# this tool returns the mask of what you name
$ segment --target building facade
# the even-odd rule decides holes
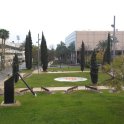
[[[108,33],[110,33],[112,37],[113,33],[112,31],[75,31],[73,32],[65,38],[65,43],[67,46],[72,42],[76,43],[75,44],[75,55],[77,59],[78,54],[77,56],[79,49],[80,51],[82,41],[83,41],[85,45],[85,49],[88,51],[92,51],[93,49],[97,47],[97,45],[99,42],[100,41],[107,40],[108,36]],[[114,39],[117,41],[115,45],[115,50],[117,51],[121,51],[123,54],[124,48],[124,31],[116,31],[115,34],[116,38]]]
[[[13,58],[15,54],[15,52],[18,56],[19,62],[21,62],[25,60],[25,57],[24,52],[21,48],[20,50],[20,44],[16,44],[13,42],[9,43],[11,42],[6,41],[6,43],[4,47],[5,51],[4,55],[2,52],[3,52],[2,49],[2,41],[0,38],[0,70],[2,70],[2,54],[4,57],[4,62],[3,60],[5,68],[11,66],[12,66]]]

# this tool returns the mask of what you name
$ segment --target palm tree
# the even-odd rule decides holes
[[[0,37],[2,40],[2,53],[1,60],[2,64],[1,62],[2,66],[3,70],[4,69],[5,57],[5,42],[8,37],[9,39],[9,31],[8,31],[4,29],[0,29]]]
[[[105,51],[105,50],[107,47],[107,40],[101,40],[103,41],[99,41],[99,43],[97,45],[97,49],[99,49]]]
[[[64,62],[62,63],[66,62],[66,58],[68,53],[67,52],[67,48],[64,42],[61,41],[60,44],[57,44],[56,52],[56,56],[57,56],[60,63],[60,69],[61,67],[61,63]]]

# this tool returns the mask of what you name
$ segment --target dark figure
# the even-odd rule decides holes
[[[4,104],[10,104],[14,103],[14,77],[12,76],[4,82]]]

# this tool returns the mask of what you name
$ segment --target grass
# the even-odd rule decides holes
[[[89,72],[80,72],[76,73],[56,73],[58,74],[54,73],[44,73],[37,75],[39,74],[34,74],[30,77],[26,79],[25,79],[30,86],[33,87],[38,87],[42,86],[49,87],[53,86],[51,87],[64,86],[74,86],[76,85],[81,86],[87,84],[91,84],[90,76]],[[87,81],[81,82],[59,82],[54,80],[55,78],[62,77],[69,77],[67,76],[80,77],[84,77],[88,79]],[[99,78],[98,85],[102,85],[101,84],[104,80],[108,78],[108,75],[105,74],[101,72],[99,74]],[[25,87],[25,86],[22,81],[19,81],[16,85],[16,87]]]
[[[105,90],[102,94],[85,91],[79,91],[69,94],[64,94],[60,93],[52,94],[51,95],[47,94],[39,93],[37,97],[32,96],[31,94],[27,94],[23,96],[16,96],[16,99],[20,101],[22,105],[19,107],[14,107],[6,108],[0,107],[0,123],[3,124],[55,124],[123,124],[124,120],[124,92],[116,94],[111,94],[106,91]],[[3,97],[0,97],[0,101],[2,101]]]
[[[19,72],[24,73],[30,73],[34,70],[28,69],[23,69]]]
[[[21,102],[21,106],[19,107],[0,107],[0,123],[3,124],[57,124],[123,124],[124,122],[124,91],[119,93],[110,93],[106,90],[103,90],[103,93],[98,93],[87,91],[78,91],[68,94],[64,94],[60,92],[53,94],[37,93],[38,95],[39,96],[35,97],[30,93],[22,96],[15,96],[15,100],[19,100]],[[90,84],[90,76],[89,72],[79,72],[77,73],[64,73],[56,74],[44,73],[37,75],[39,74],[34,74],[30,77],[26,79],[27,83],[32,87],[36,87],[45,86],[47,87],[52,86],[68,86]],[[66,77],[64,76],[84,77],[88,78],[88,80],[84,82],[77,82],[73,83],[69,82],[60,82],[54,81],[54,78],[61,77]],[[99,78],[98,85],[101,85],[104,80],[108,78],[108,75],[105,74],[101,72],[99,72]],[[24,87],[26,86],[20,81],[14,86],[17,87]],[[0,102],[2,102],[4,98],[0,96]],[[25,72],[28,73],[30,72]]]

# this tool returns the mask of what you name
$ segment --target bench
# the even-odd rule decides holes
[[[78,89],[78,86],[74,86],[69,88],[64,92],[67,93],[73,92],[73,91]]]
[[[48,89],[44,87],[41,86],[41,92],[43,90],[45,92],[51,94],[52,92]]]
[[[99,92],[101,91],[97,88],[92,86],[85,85],[85,89],[89,89],[93,91]]]

